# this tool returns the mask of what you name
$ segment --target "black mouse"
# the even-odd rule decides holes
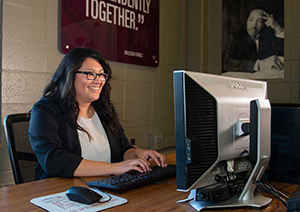
[[[86,187],[82,187],[77,186],[69,188],[66,192],[66,196],[67,196],[69,200],[79,202],[79,203],[90,204],[97,202],[102,198],[102,196],[96,192]]]

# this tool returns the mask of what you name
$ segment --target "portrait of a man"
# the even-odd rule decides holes
[[[224,75],[242,77],[255,79],[270,78],[284,78],[284,37],[283,14],[283,0],[261,1],[245,0],[241,1],[229,0],[223,0],[223,18],[226,17],[223,22],[223,43],[222,74]]]

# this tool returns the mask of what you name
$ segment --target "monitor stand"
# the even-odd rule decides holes
[[[200,211],[204,209],[217,209],[234,208],[238,208],[251,207],[259,209],[268,206],[268,205],[272,200],[272,199],[265,197],[259,193],[255,192],[254,196],[255,197],[250,200],[239,200],[239,196],[234,196],[229,199],[228,200],[217,203],[208,202],[191,200],[189,204],[197,210]]]
[[[256,186],[252,181],[259,181],[263,175],[264,171],[268,165],[270,158],[270,151],[271,117],[271,108],[269,100],[265,99],[259,99],[251,102],[250,116],[250,125],[251,129],[250,138],[252,135],[251,144],[253,152],[253,147],[256,150],[252,153],[250,147],[250,159],[252,154],[256,155],[255,156],[255,165],[249,178],[248,179],[242,192],[240,195],[234,196],[227,200],[215,203],[209,202],[200,201],[192,200],[188,203],[198,211],[205,209],[219,209],[232,208],[253,207],[259,209],[267,206],[272,200],[271,198],[268,198],[255,191]]]

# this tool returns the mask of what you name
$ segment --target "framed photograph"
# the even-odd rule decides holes
[[[284,78],[284,0],[223,0],[222,17],[223,15],[222,42],[222,75],[253,79]]]

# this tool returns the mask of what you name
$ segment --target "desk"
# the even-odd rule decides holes
[[[184,211],[193,212],[197,211],[187,203],[176,203],[177,200],[185,199],[189,193],[181,192],[176,191],[176,184],[156,184],[146,186],[119,194],[109,192],[113,194],[127,199],[128,203],[120,206],[105,210],[106,212],[121,211],[131,212],[142,211],[172,211],[180,212]],[[17,211],[44,211],[44,210],[30,203],[30,200],[37,197],[48,195],[65,191],[72,186],[84,186],[80,180],[76,178],[72,179],[62,178],[51,178],[49,179],[41,180],[17,185],[0,188],[0,210],[12,212]],[[263,195],[273,198],[272,204],[260,211],[265,212],[282,211],[286,211],[285,206],[277,199],[268,194]],[[300,185],[278,182],[268,182],[277,188],[286,190],[293,193]],[[176,159],[174,154],[166,155],[167,161],[170,164],[175,164]],[[223,211],[239,212],[250,211],[259,211],[252,209],[235,209],[233,210],[220,210]],[[88,177],[84,178],[87,182],[98,179],[100,177]],[[176,182],[175,178],[167,180],[171,182]]]

